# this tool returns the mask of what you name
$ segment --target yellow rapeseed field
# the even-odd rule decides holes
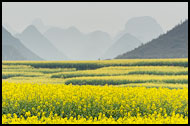
[[[92,86],[88,85],[84,86],[63,85],[59,84],[35,84],[25,83],[21,84],[13,83],[3,82],[2,87],[2,121],[4,124],[9,123],[78,123],[142,123],[188,123],[188,88],[180,89],[157,88],[135,87],[117,87],[105,85],[106,86]]]

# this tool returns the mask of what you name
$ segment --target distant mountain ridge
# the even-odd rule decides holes
[[[18,34],[16,35],[26,47],[30,48],[30,50],[31,50],[41,57],[46,60],[67,60],[68,58],[55,47],[54,46],[48,39],[41,34],[35,26],[31,25],[29,26],[20,34]]]
[[[188,20],[187,20],[183,22],[183,23],[176,26],[165,34],[162,35],[155,39],[154,39],[148,43],[141,46],[129,52],[127,52],[123,54],[116,57],[116,59],[124,59],[141,58],[139,59],[146,58],[187,58],[188,56]]]
[[[91,60],[104,59],[121,58],[120,56],[125,54],[129,55],[128,51],[129,52],[136,50],[141,47],[143,47],[149,43],[156,40],[158,36],[163,36],[163,31],[159,23],[153,18],[149,16],[144,16],[140,17],[135,17],[128,20],[123,31],[122,31],[116,36],[114,40],[112,39],[108,33],[99,30],[88,33],[83,33],[74,26],[67,28],[63,28],[46,25],[44,25],[41,19],[37,19],[32,22],[32,25],[30,25],[21,33],[15,35],[26,48],[30,49],[33,53],[46,60]],[[150,55],[146,50],[150,49],[148,48],[140,52],[142,57],[142,55],[147,55],[147,58],[156,57],[163,57],[162,51],[169,54],[164,57],[171,57],[171,49],[164,47],[159,47],[164,49],[158,49],[158,46],[154,44],[149,44],[155,46],[155,49],[151,48]],[[182,52],[183,45],[179,45],[175,45],[171,48],[175,48],[173,53],[177,51]],[[140,56],[130,54],[132,58],[139,58]],[[18,50],[13,47],[7,46],[5,47],[13,50]],[[23,54],[19,54],[17,51],[18,56],[24,58]],[[167,42],[161,44],[170,47]],[[179,54],[183,56],[177,56],[180,57],[186,57],[186,55]],[[11,51],[10,51],[10,55],[13,55]],[[172,41],[178,40],[174,36],[175,40]],[[169,39],[169,37],[166,38]]]
[[[109,47],[109,49],[103,54],[102,58],[105,59],[111,59],[119,55],[132,50],[138,47],[142,44],[152,40],[152,39],[158,37],[161,33],[162,35],[163,31],[161,27],[154,18],[148,16],[145,16],[141,17],[135,17],[128,20],[125,26],[124,30],[123,30],[116,35],[113,41],[115,42]]]
[[[20,41],[20,40],[14,37],[2,26],[2,60],[43,60],[42,58],[38,56],[30,50],[23,45]]]
[[[111,37],[107,33],[100,31],[96,31],[86,34],[83,33],[73,26],[66,29],[54,27],[52,27],[44,33],[44,36],[48,38],[49,40],[53,42],[56,47],[70,58],[73,60],[96,60],[100,58],[108,47],[112,44],[112,42]]]

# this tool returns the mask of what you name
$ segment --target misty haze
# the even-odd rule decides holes
[[[5,124],[188,124],[188,2],[2,2],[2,123]]]

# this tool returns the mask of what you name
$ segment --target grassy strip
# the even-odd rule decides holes
[[[87,85],[85,84],[94,85],[102,85],[109,84],[116,85],[121,84],[138,83],[156,83],[160,82],[167,83],[174,83],[187,84],[188,82],[188,76],[184,75],[172,76],[165,76],[147,75],[129,75],[127,76],[110,76],[96,77],[98,76],[92,77],[83,77],[69,78],[65,80],[65,84],[70,84],[72,83],[74,85]]]
[[[29,65],[36,68],[75,68],[78,70],[95,69],[103,67],[114,66],[179,66],[188,67],[188,59],[186,58],[180,58],[178,59],[136,59],[118,60],[109,60],[91,61],[3,61],[2,64],[5,65]]]

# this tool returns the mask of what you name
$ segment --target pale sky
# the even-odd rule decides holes
[[[7,24],[11,26],[15,31],[21,32],[26,27],[31,24],[33,20],[37,18],[41,18],[45,25],[58,26],[64,28],[68,27],[73,26],[77,27],[80,31],[86,33],[91,32],[96,30],[100,30],[108,33],[113,36],[121,30],[123,30],[126,23],[129,19],[133,17],[144,16],[150,16],[157,20],[157,21],[161,26],[165,32],[173,27],[177,24],[182,20],[182,21],[188,18],[188,2],[60,2],[16,2],[2,2],[2,20],[3,24]]]

